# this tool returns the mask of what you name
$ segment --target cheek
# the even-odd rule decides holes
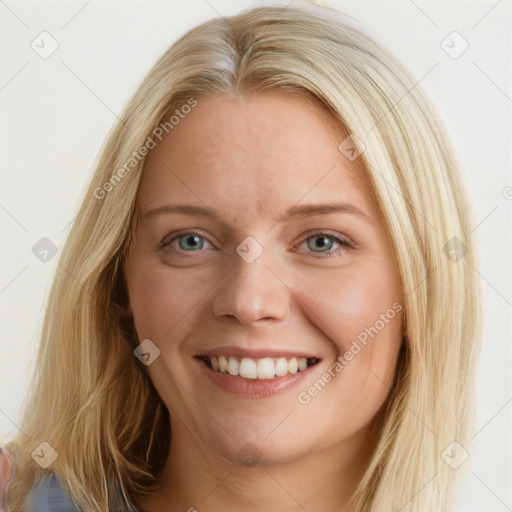
[[[340,353],[348,349],[351,343],[358,335],[376,324],[379,331],[392,331],[389,327],[393,326],[395,334],[400,332],[400,318],[392,304],[399,303],[401,297],[400,282],[396,269],[384,260],[376,260],[340,269],[336,272],[314,275],[314,281],[309,283],[303,278],[301,286],[301,301],[306,304],[305,315],[308,310],[312,313],[311,319],[336,345]],[[385,315],[385,329],[382,325],[381,315]],[[397,331],[395,325],[399,326]]]
[[[402,338],[401,334],[403,317],[399,276],[394,266],[382,259],[344,268],[335,273],[326,273],[324,277],[315,276],[314,287],[301,288],[301,301],[308,307],[303,309],[304,313],[315,326],[329,339],[335,350],[342,369],[337,371],[332,388],[346,408],[350,403],[354,409],[366,410],[370,416],[386,397],[394,376],[396,362]]]
[[[322,294],[311,294],[303,293],[301,298],[308,307],[303,309],[310,322],[330,340],[336,354],[331,365],[325,368],[324,373],[305,383],[298,401],[306,404],[309,416],[329,415],[330,421],[326,421],[326,436],[340,436],[339,424],[343,424],[343,435],[349,435],[361,429],[363,425],[369,425],[388,396],[394,378],[397,359],[401,343],[402,307],[399,301],[401,296],[399,280],[393,270],[387,271],[386,264],[380,265],[340,270],[335,279],[332,275],[315,281],[315,291],[323,290]]]
[[[175,335],[179,328],[187,324],[187,315],[199,307],[201,299],[207,295],[209,288],[208,283],[198,275],[191,276],[184,272],[172,272],[160,263],[145,266],[134,263],[127,270],[128,291],[135,324],[139,337],[148,338],[162,342],[170,336]]]

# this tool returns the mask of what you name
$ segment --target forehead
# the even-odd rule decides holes
[[[140,207],[157,207],[175,201],[218,206],[222,204],[233,211],[238,210],[248,215],[262,215],[264,211],[278,213],[280,207],[289,207],[302,199],[324,201],[347,201],[365,203],[371,209],[371,196],[361,160],[349,161],[337,148],[348,134],[319,101],[308,96],[273,92],[239,96],[212,96],[198,98],[198,104],[174,126],[151,151],[146,160],[139,195]]]

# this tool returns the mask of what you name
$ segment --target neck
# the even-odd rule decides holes
[[[251,467],[227,459],[212,451],[211,447],[199,444],[184,431],[174,433],[169,458],[158,481],[160,488],[158,495],[142,498],[139,502],[146,512],[172,512],[177,511],[204,512],[231,511],[258,512],[265,510],[279,510],[283,512],[303,512],[307,510],[321,510],[325,512],[338,512],[347,510],[346,505],[356,488],[370,460],[374,444],[368,439],[367,431],[359,432],[341,443],[319,451],[312,451],[306,455],[290,461],[255,465]]]

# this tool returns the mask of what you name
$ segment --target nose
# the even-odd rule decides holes
[[[249,325],[262,320],[271,321],[277,321],[285,319],[289,312],[288,289],[275,272],[268,267],[268,251],[264,250],[260,256],[250,263],[246,261],[235,252],[233,256],[233,265],[219,285],[213,304],[213,313],[218,317],[234,317],[243,325]]]

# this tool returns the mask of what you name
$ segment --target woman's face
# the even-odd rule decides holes
[[[193,440],[214,457],[237,463],[255,464],[287,461],[329,448],[343,450],[364,442],[370,423],[389,394],[401,341],[402,308],[399,277],[393,253],[361,163],[346,141],[342,152],[338,147],[348,135],[337,129],[323,108],[296,95],[267,93],[240,97],[208,97],[198,99],[197,105],[152,149],[146,161],[139,193],[139,221],[125,267],[129,296],[129,306],[140,342],[150,339],[147,370],[156,389],[170,411],[173,444]]]

